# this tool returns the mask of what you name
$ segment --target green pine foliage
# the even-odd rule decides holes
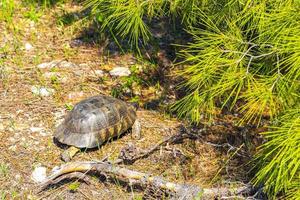
[[[259,125],[263,116],[269,116],[271,121],[277,125],[271,128],[269,132],[263,133],[268,141],[261,147],[256,160],[258,171],[254,180],[257,185],[262,184],[269,197],[274,199],[279,195],[286,195],[290,199],[300,199],[300,129],[299,125],[300,119],[299,109],[300,73],[300,1],[292,1],[267,0],[262,1],[231,1],[222,7],[215,5],[208,9],[199,11],[200,24],[188,30],[194,39],[181,53],[184,59],[185,68],[176,73],[185,78],[181,86],[188,88],[187,95],[176,103],[173,108],[182,117],[187,117],[192,121],[197,123],[212,119],[223,108],[236,109],[244,115],[240,123],[255,123]]]
[[[258,125],[262,123],[262,117],[269,117],[272,126],[268,132],[264,133],[267,142],[261,146],[255,160],[258,171],[254,179],[254,183],[263,185],[270,198],[276,198],[279,194],[291,199],[300,199],[300,143],[300,115],[299,111],[300,71],[300,0],[292,0],[198,0],[87,0],[85,6],[91,10],[94,17],[101,24],[101,28],[129,41],[132,47],[138,49],[152,40],[152,34],[148,23],[155,18],[169,17],[171,21],[178,23],[190,34],[193,39],[190,43],[184,46],[178,54],[183,60],[182,67],[175,73],[183,80],[180,86],[185,88],[186,95],[171,108],[181,117],[187,118],[193,122],[198,123],[211,120],[223,109],[230,109],[240,112],[243,116],[241,123],[254,123]]]
[[[141,46],[147,44],[152,38],[152,34],[149,28],[149,24],[153,18],[159,18],[168,16],[176,20],[179,16],[183,25],[188,26],[197,22],[197,10],[200,5],[205,5],[206,1],[190,0],[175,0],[171,1],[167,0],[149,0],[151,1],[143,0],[85,0],[85,9],[92,9],[92,14],[98,22],[101,22],[101,26],[103,30],[108,30],[112,33],[124,39],[128,39],[130,45],[135,49],[139,50]]]
[[[152,1],[121,0],[87,0],[85,6],[87,8],[91,8],[93,14],[99,22],[101,22],[102,29],[108,29],[117,35],[123,38],[127,38],[132,46],[139,48],[139,43],[141,40],[144,44],[148,42],[151,36],[150,33],[149,28],[143,19],[145,16],[150,17],[154,17],[154,6],[152,6]]]
[[[266,192],[270,194],[270,196],[275,198],[278,193],[285,192],[290,199],[300,199],[300,136],[300,109],[287,110],[284,115],[279,118],[279,123],[277,126],[271,127],[270,131],[263,133],[265,137],[268,141],[261,146],[259,153],[255,161],[259,163],[258,167],[259,169],[255,179],[255,184],[264,184]]]
[[[255,122],[259,124],[263,115],[268,115],[272,118],[299,100],[297,93],[300,89],[298,84],[300,57],[300,28],[299,19],[300,5],[291,1],[262,1],[254,5],[242,4],[238,1],[232,1],[218,11],[212,14],[199,11],[201,23],[195,28],[191,28],[190,33],[194,39],[181,53],[187,66],[177,74],[189,78],[181,84],[190,90],[188,95],[179,101],[174,107],[180,116],[187,116],[194,122],[198,123],[204,114],[210,120],[217,112],[218,108],[228,107],[233,108],[238,101],[243,103],[237,109],[244,114],[243,122]]]

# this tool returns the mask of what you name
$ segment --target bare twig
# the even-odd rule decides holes
[[[256,55],[249,54],[250,50],[255,47],[261,46],[273,48],[273,46],[271,45],[266,44],[260,45],[250,42],[242,42],[242,44],[246,44],[251,45],[245,52],[229,50],[223,50],[224,53],[229,53],[242,54],[242,56],[234,63],[238,64],[242,61],[245,56],[247,56],[249,57],[249,61],[247,65],[247,69],[246,73],[248,74],[249,73],[249,69],[252,61],[254,60],[252,59],[257,59],[263,57],[265,57],[274,53],[276,52],[272,51],[264,54]],[[278,53],[277,55],[276,53],[277,59],[277,66],[279,62],[279,60]]]
[[[125,159],[118,159],[113,163],[115,164],[119,164],[123,162],[132,164],[134,162],[140,159],[148,157],[149,155],[158,150],[163,146],[167,144],[172,144],[176,143],[185,139],[197,139],[200,137],[197,135],[186,131],[188,130],[185,129],[183,130],[182,130],[177,134],[170,136],[158,143],[149,149],[145,151],[141,154],[134,157],[133,158],[124,160]]]
[[[218,144],[210,142],[203,141],[204,143],[215,147],[220,147],[224,148],[228,147],[227,153],[228,153],[237,149],[240,149],[240,147],[236,147],[232,145],[229,143]],[[236,154],[242,157],[248,157],[244,155],[241,155],[241,154],[237,152]]]
[[[252,61],[253,59],[253,57],[251,56],[248,63],[247,67],[246,71],[247,69],[246,73],[248,74],[249,73],[249,69]]]

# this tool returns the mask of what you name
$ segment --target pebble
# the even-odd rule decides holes
[[[26,43],[25,46],[25,50],[28,51],[32,50],[33,48],[33,47],[30,43]]]
[[[54,61],[42,63],[36,66],[39,67],[37,68],[43,69],[47,68],[50,69],[56,66],[56,67],[65,68],[73,68],[77,67],[77,65],[71,62],[58,60],[54,60]]]
[[[39,183],[44,182],[42,181],[46,180],[47,175],[46,174],[46,168],[41,166],[36,167],[34,170],[33,170],[31,178],[34,182]]]
[[[30,127],[30,131],[33,133],[38,133],[42,136],[46,136],[49,134],[41,127]]]
[[[111,76],[116,76],[120,77],[125,76],[129,76],[131,73],[129,69],[130,68],[124,67],[116,67],[114,68],[109,72]]]
[[[53,62],[48,62],[42,63],[36,66],[39,68],[42,69],[48,68],[52,68],[56,66],[60,61],[51,61]]]
[[[15,177],[15,178],[18,182],[21,178],[21,175],[20,174],[16,174]]]
[[[41,86],[32,86],[31,88],[31,92],[36,95],[41,96],[48,97],[46,96],[51,96],[55,91],[56,90],[48,88]]]
[[[43,130],[43,128],[39,127],[30,127],[31,132],[39,132]]]
[[[59,67],[68,68],[72,68],[77,67],[77,65],[71,62],[66,61],[62,61],[59,63]]]
[[[104,71],[100,70],[96,70],[94,71],[95,75],[96,75],[100,77],[104,76]]]
[[[42,136],[47,136],[49,134],[44,130],[43,130],[38,133]]]

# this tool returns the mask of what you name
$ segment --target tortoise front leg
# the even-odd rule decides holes
[[[71,147],[64,151],[61,155],[61,159],[65,162],[70,162],[72,159],[80,150],[79,148],[72,146]]]

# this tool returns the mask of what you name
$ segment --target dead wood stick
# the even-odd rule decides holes
[[[54,179],[50,180],[49,180],[48,184],[42,185],[39,191],[40,192],[45,189],[49,185],[53,185],[57,184],[62,181],[66,179],[74,179],[83,181],[88,184],[90,183],[89,179],[85,173],[75,171],[70,173],[64,174],[63,174],[60,176]]]
[[[122,158],[118,159],[112,163],[115,164],[119,164],[123,162],[125,163],[129,163],[131,164],[140,159],[145,158],[151,154],[155,151],[160,149],[160,147],[167,144],[168,143],[173,144],[188,138],[189,139],[198,139],[199,137],[200,136],[185,131],[184,129],[184,133],[180,132],[174,135],[170,136],[166,138],[149,149],[145,151],[139,155],[134,156],[134,157],[129,159],[127,158],[126,160]]]
[[[131,170],[117,166],[107,162],[88,162],[75,162],[62,165],[59,169],[54,172],[41,184],[41,188],[46,188],[53,183],[57,183],[63,179],[67,179],[70,174],[74,177],[74,172],[82,172],[78,175],[80,176],[84,173],[89,172],[98,172],[106,174],[108,177],[117,179],[125,182],[129,184],[139,185],[143,188],[150,186],[158,189],[164,191],[176,199],[187,199],[187,200],[196,198],[200,199],[206,199],[213,196],[224,196],[239,195],[231,189],[204,189],[199,187],[195,185],[184,184],[180,184],[167,181],[160,177],[136,171]]]

